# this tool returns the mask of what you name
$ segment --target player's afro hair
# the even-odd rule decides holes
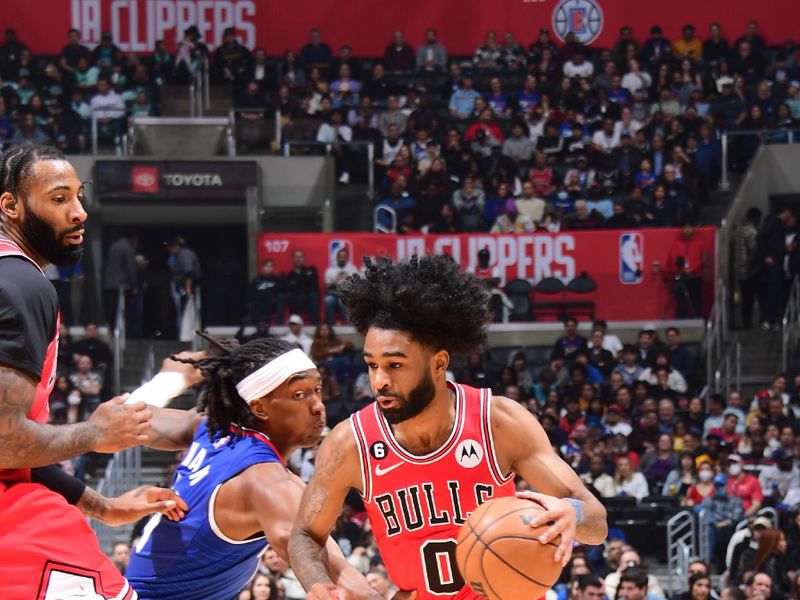
[[[452,353],[465,355],[480,349],[486,343],[487,335],[486,328],[490,318],[488,307],[489,294],[483,282],[472,275],[462,272],[451,257],[443,255],[428,255],[395,262],[385,257],[374,259],[365,258],[364,273],[353,275],[339,285],[338,292],[353,325],[363,335],[372,327],[407,332],[414,340],[434,349],[444,349]]]

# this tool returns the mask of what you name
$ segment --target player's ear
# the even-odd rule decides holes
[[[262,420],[264,421],[269,420],[270,416],[268,407],[268,403],[264,401],[264,398],[258,398],[260,399],[251,400],[249,404],[250,409],[252,413],[258,420]]]
[[[434,353],[432,359],[433,367],[436,373],[441,373],[443,376],[449,365],[449,354],[445,349],[441,349]]]
[[[20,215],[20,204],[13,194],[7,191],[0,194],[0,212],[5,217],[14,220],[18,219]]]

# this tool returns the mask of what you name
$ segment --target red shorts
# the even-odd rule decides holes
[[[132,600],[138,597],[121,573],[102,552],[95,536],[81,512],[66,502],[63,497],[38,484],[18,483],[7,488],[0,483],[0,598],[8,600]]]

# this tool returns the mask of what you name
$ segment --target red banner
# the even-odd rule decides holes
[[[243,43],[251,48],[261,46],[272,55],[299,48],[307,42],[309,28],[320,27],[324,40],[335,49],[344,42],[352,46],[356,56],[381,56],[396,30],[404,31],[408,42],[416,46],[423,41],[426,28],[437,28],[440,39],[452,55],[472,54],[489,30],[512,33],[526,46],[534,40],[540,27],[548,27],[561,39],[571,30],[583,42],[608,48],[616,42],[620,26],[632,25],[635,37],[643,42],[653,24],[661,25],[667,38],[677,40],[683,25],[692,22],[703,39],[711,22],[719,22],[730,42],[743,34],[747,20],[756,18],[768,43],[777,45],[796,35],[797,0],[772,0],[762,9],[745,0],[720,1],[675,0],[645,3],[640,0],[499,0],[456,3],[450,0],[410,0],[400,3],[365,0],[295,0],[289,4],[272,0],[5,0],[0,20],[2,27],[15,27],[21,40],[30,46],[35,53],[57,54],[64,45],[68,26],[81,30],[86,44],[98,44],[102,31],[110,31],[119,47],[124,51],[151,52],[157,39],[164,39],[171,49],[187,27],[197,24],[207,45],[219,46],[224,28],[234,27]]]
[[[675,303],[670,292],[671,282],[653,268],[653,262],[666,266],[672,245],[681,233],[678,229],[650,229],[633,231],[564,232],[555,234],[507,235],[478,234],[406,236],[344,232],[328,234],[262,234],[258,240],[259,264],[268,257],[275,261],[277,272],[282,273],[292,269],[292,254],[299,249],[306,254],[306,264],[315,266],[319,272],[321,289],[325,269],[335,264],[335,254],[346,247],[356,267],[362,267],[364,256],[388,256],[399,258],[429,253],[449,254],[464,268],[474,267],[477,261],[477,251],[483,248],[489,249],[493,266],[497,266],[507,282],[520,277],[535,283],[546,277],[555,277],[567,282],[584,273],[597,282],[597,290],[593,297],[597,306],[597,317],[609,320],[655,320],[674,317]],[[715,228],[700,228],[694,233],[702,244],[705,260],[705,307],[712,296]]]

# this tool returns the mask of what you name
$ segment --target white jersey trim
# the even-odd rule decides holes
[[[506,484],[514,478],[514,472],[504,476],[501,468],[498,462],[495,450],[492,428],[491,413],[492,393],[490,389],[483,389],[482,392],[486,399],[482,404],[482,410],[486,410],[483,416],[485,420],[485,430],[488,437],[488,442],[485,446],[486,450],[486,459],[489,465],[492,476],[496,483],[501,486]]]
[[[211,530],[218,538],[227,543],[234,545],[242,545],[267,539],[266,536],[261,536],[242,541],[234,540],[226,536],[221,530],[215,520],[214,515],[214,509],[216,497],[220,489],[224,482],[217,485],[214,489],[208,503],[208,519]]]
[[[436,449],[428,454],[419,456],[409,453],[396,439],[390,426],[378,408],[378,404],[374,402],[374,409],[379,426],[389,444],[397,453],[399,457],[407,462],[417,465],[424,464],[432,464],[444,457],[455,447],[455,443],[463,434],[466,409],[466,403],[463,390],[459,384],[448,382],[452,387],[455,393],[455,418],[453,427],[447,440]]]
[[[372,472],[368,454],[366,450],[366,438],[360,420],[360,412],[354,412],[350,418],[350,426],[355,438],[359,459],[359,466],[362,484],[360,492],[362,499],[366,502],[371,502],[372,494],[372,487],[371,483],[372,477]]]

